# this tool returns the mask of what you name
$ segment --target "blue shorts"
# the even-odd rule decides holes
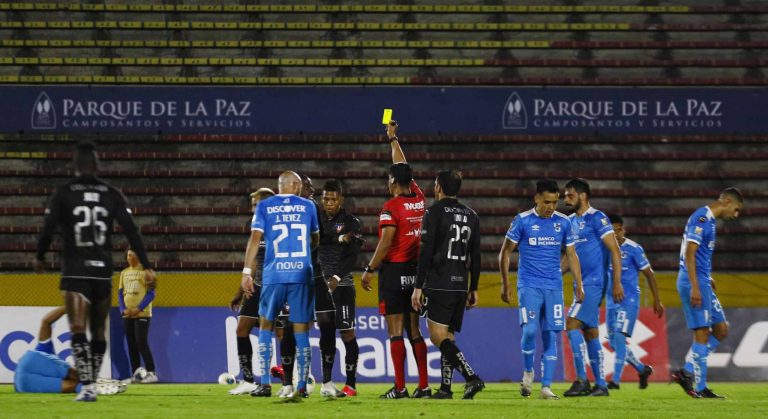
[[[14,376],[14,386],[17,392],[24,393],[60,393],[63,379],[68,375],[70,367],[66,362],[52,355],[37,351],[27,351],[20,360],[16,368]]]
[[[621,333],[631,338],[638,317],[640,306],[638,296],[627,297],[620,303],[614,304],[607,308],[606,321],[606,325],[609,331],[615,333]]]
[[[715,324],[723,323],[727,321],[724,311],[716,295],[710,286],[700,287],[702,298],[702,302],[700,306],[696,307],[692,307],[690,303],[691,286],[687,279],[686,272],[680,272],[678,276],[677,287],[687,325],[689,329],[708,328]]]
[[[520,322],[521,326],[531,321],[535,321],[537,316],[541,327],[542,331],[560,331],[564,330],[565,323],[563,317],[564,311],[563,294],[561,290],[555,290],[530,287],[522,287],[518,289],[518,294]]]
[[[583,301],[580,303],[574,299],[568,313],[568,317],[574,318],[582,322],[582,329],[598,328],[599,324],[599,310],[603,294],[603,289],[600,287],[584,287],[585,296]]]
[[[259,315],[272,323],[286,303],[290,306],[289,320],[294,323],[308,323],[313,319],[314,309],[314,300],[315,290],[312,284],[293,283],[291,284],[277,284],[263,285],[259,302]]]

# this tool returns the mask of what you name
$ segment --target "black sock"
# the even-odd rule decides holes
[[[84,385],[90,385],[93,381],[93,367],[91,359],[91,352],[90,345],[84,333],[77,333],[72,335],[71,345],[73,357],[75,358],[75,363],[80,383]]]
[[[454,368],[460,372],[466,381],[469,381],[473,379],[478,378],[466,360],[466,359],[454,342],[449,339],[446,339],[441,342],[440,347],[441,354],[446,357],[448,361]]]
[[[98,378],[103,361],[106,352],[107,346],[107,341],[91,341],[91,351],[92,373],[94,380]]]
[[[451,393],[451,387],[453,375],[453,368],[451,364],[446,357],[446,356],[441,354],[441,381],[440,390],[447,393]]]
[[[334,323],[330,323],[319,324],[320,332],[320,347],[321,351],[323,383],[331,382],[332,378],[332,372],[335,359],[336,349],[336,340],[335,336],[336,330]]]
[[[356,373],[359,355],[359,347],[356,337],[351,340],[344,342],[346,353],[345,357],[346,381],[346,385],[355,389],[356,383]]]
[[[255,382],[254,381],[252,365],[253,350],[249,335],[245,337],[237,337],[237,349],[240,368],[244,381],[251,383]]]
[[[292,330],[289,331],[286,327],[280,346],[281,362],[284,372],[283,385],[293,385],[293,374],[296,352],[296,341]]]

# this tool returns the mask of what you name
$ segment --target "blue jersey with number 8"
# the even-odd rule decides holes
[[[311,234],[319,232],[316,205],[310,200],[293,195],[280,194],[261,201],[254,212],[251,229],[263,232],[263,239],[265,243],[265,253],[263,275],[263,285],[300,283],[305,284],[311,284],[313,280],[313,271],[311,255]]]

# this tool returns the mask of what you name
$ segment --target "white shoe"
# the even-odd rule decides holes
[[[523,373],[523,377],[520,384],[520,392],[521,396],[525,397],[529,397],[532,393],[532,386],[534,378],[534,372],[532,371],[529,372],[525,371]]]
[[[83,385],[79,393],[74,400],[82,402],[93,402],[97,401],[97,392],[94,384],[87,385]]]
[[[346,396],[346,394],[337,388],[332,381],[322,384],[320,393],[322,397],[326,397],[341,398]]]
[[[148,372],[145,378],[144,378],[140,381],[142,384],[146,384],[157,383],[159,379],[155,373],[156,372]]]
[[[126,391],[127,387],[126,385],[117,380],[99,379],[96,384],[96,390],[97,394],[102,395],[112,395],[122,393]]]
[[[557,400],[559,400],[559,397],[553,393],[550,387],[542,387],[540,394],[540,399]]]
[[[292,398],[294,393],[294,386],[292,385],[286,385],[281,387],[280,391],[278,393],[278,397],[281,398]]]
[[[231,395],[237,395],[248,394],[253,391],[257,388],[256,384],[245,381],[241,381],[238,386],[228,392]]]

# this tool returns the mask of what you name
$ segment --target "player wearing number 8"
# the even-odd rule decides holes
[[[308,330],[314,309],[314,275],[310,248],[316,248],[319,243],[319,226],[316,206],[312,201],[295,195],[301,193],[302,183],[300,177],[294,172],[289,171],[281,174],[278,181],[279,191],[278,195],[265,199],[258,204],[253,218],[251,235],[246,251],[241,286],[248,298],[253,293],[254,287],[251,268],[259,251],[259,244],[263,238],[266,245],[262,278],[262,289],[259,308],[260,324],[258,354],[262,373],[261,385],[250,394],[259,397],[271,396],[270,373],[273,323],[278,313],[286,303],[290,306],[290,320],[293,324],[297,348],[298,381],[296,397],[305,396],[311,350],[309,344]]]
[[[575,249],[575,239],[571,232],[570,223],[565,215],[555,211],[559,198],[558,184],[552,180],[537,181],[537,192],[535,196],[535,207],[516,216],[507,232],[499,256],[499,263],[502,282],[501,299],[507,303],[511,303],[511,291],[508,278],[510,254],[519,247],[519,257],[517,286],[520,311],[519,315],[522,332],[521,347],[524,363],[523,377],[520,392],[523,397],[530,397],[534,375],[533,369],[536,334],[540,329],[544,348],[542,359],[542,387],[540,395],[541,399],[559,399],[550,389],[557,359],[557,333],[564,330],[562,273],[560,264],[562,247],[564,247],[569,267],[575,279],[575,300],[582,301],[584,294],[579,262]]]
[[[132,248],[145,268],[145,280],[153,283],[155,275],[148,260],[143,243],[121,192],[97,177],[98,160],[93,143],[80,143],[77,148],[74,159],[77,177],[58,188],[49,202],[43,227],[38,241],[36,271],[42,272],[45,266],[44,259],[56,227],[60,227],[63,240],[62,274],[60,287],[63,292],[72,337],[71,344],[79,379],[83,385],[76,401],[96,401],[95,380],[99,373],[106,349],[105,325],[111,302],[111,278],[114,270],[111,252],[111,234],[115,220],[122,226]],[[86,325],[90,326],[91,342],[86,339]]]

